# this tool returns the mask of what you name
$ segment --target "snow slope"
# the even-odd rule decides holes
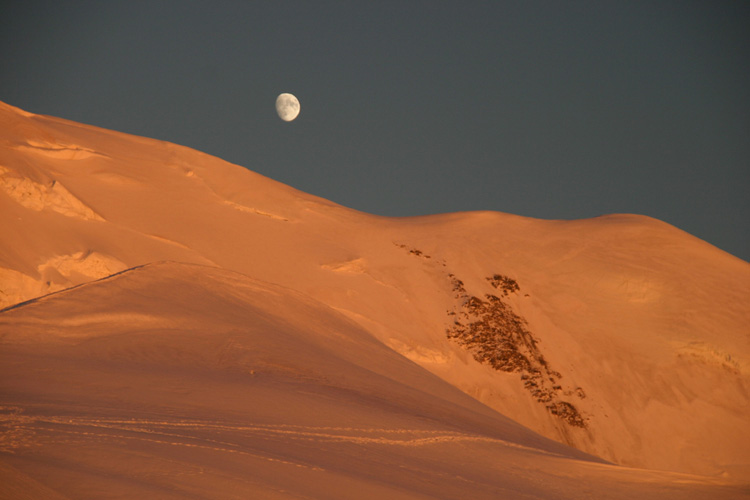
[[[664,498],[711,498],[715,494],[733,495],[741,489],[695,476],[655,473],[612,466],[545,438],[500,415],[389,349],[340,313],[301,294],[220,269],[184,264],[152,264],[26,303],[3,313],[2,392],[5,402],[2,415],[5,474],[13,480],[32,483],[14,491],[6,482],[6,498],[38,498],[43,487],[73,498],[578,498],[592,491],[599,498],[626,498],[636,494]]]
[[[641,216],[617,215],[579,221],[544,221],[491,212],[462,213],[399,219],[378,217],[350,210],[188,148],[25,112],[0,103],[0,301],[7,306],[147,264],[166,261],[196,264],[201,267],[149,266],[112,278],[153,272],[154,288],[182,281],[181,274],[239,273],[245,277],[210,282],[212,294],[233,295],[235,283],[250,278],[283,287],[283,301],[315,300],[315,318],[324,306],[344,316],[370,342],[398,358],[396,383],[409,385],[404,357],[442,379],[536,433],[625,466],[727,477],[728,482],[750,480],[750,431],[748,389],[750,346],[750,265],[664,223]],[[0,333],[15,346],[22,319],[44,304],[45,318],[27,331],[39,350],[56,349],[45,333],[51,323],[86,337],[96,327],[136,353],[122,370],[132,370],[145,359],[152,365],[170,361],[164,353],[181,346],[177,336],[158,335],[161,355],[149,362],[151,349],[141,335],[127,347],[128,332],[188,329],[179,325],[219,322],[219,315],[198,316],[189,306],[170,316],[168,295],[156,297],[156,312],[106,302],[106,313],[87,311],[94,296],[121,295],[105,280],[0,313]],[[195,397],[192,404],[180,402],[180,418],[191,419],[212,405]],[[284,307],[266,332],[273,331],[279,321],[302,322],[294,307]],[[593,466],[560,459],[554,466],[582,474]],[[6,372],[2,378],[15,380],[18,399],[26,372]],[[141,381],[129,387],[148,391],[157,402],[165,394]],[[360,377],[354,385],[361,391],[378,391],[379,384]],[[71,400],[86,399],[99,392],[77,391]],[[348,365],[331,370],[334,378],[350,372]],[[256,305],[257,297],[243,300],[240,310]],[[85,358],[83,350],[59,362]],[[34,412],[15,401],[21,415]],[[32,404],[40,406],[49,395],[40,395]],[[368,413],[352,411],[353,422]],[[344,398],[341,408],[358,404]],[[208,388],[199,397],[211,398]],[[492,419],[508,420],[492,412]]]

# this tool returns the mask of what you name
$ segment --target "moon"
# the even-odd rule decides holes
[[[289,93],[281,93],[276,100],[276,111],[281,119],[287,122],[294,120],[299,115],[300,109],[300,104],[297,98],[293,95]]]

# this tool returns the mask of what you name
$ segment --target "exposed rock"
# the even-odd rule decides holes
[[[450,277],[454,292],[458,293],[462,303],[454,322],[447,330],[447,336],[471,352],[478,362],[488,364],[499,371],[520,373],[524,386],[539,403],[543,403],[551,414],[576,427],[586,427],[585,421],[574,405],[559,398],[563,391],[557,381],[563,376],[558,372],[552,370],[537,346],[538,341],[528,329],[526,320],[514,312],[511,307],[496,295],[486,294],[484,300],[474,296],[468,296],[462,282],[451,273]],[[516,280],[496,274],[486,279],[495,288],[502,291],[504,296],[521,291]],[[583,389],[577,387],[576,392],[583,398]]]

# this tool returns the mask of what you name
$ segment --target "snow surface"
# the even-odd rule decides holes
[[[750,495],[750,265],[663,222],[641,216],[615,215],[580,221],[545,221],[492,212],[459,213],[413,218],[383,218],[350,210],[191,149],[26,112],[0,102],[0,308],[0,494],[4,498],[732,498]],[[525,331],[527,346],[515,346],[532,369],[495,370],[447,335],[454,321],[490,325],[498,335],[500,319]],[[469,305],[492,295],[501,303],[502,318],[472,316]],[[584,424],[575,426],[549,409],[554,402],[574,407]],[[491,283],[495,274],[518,284],[505,293]]]

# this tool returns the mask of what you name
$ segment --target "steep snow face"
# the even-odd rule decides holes
[[[558,222],[529,220],[500,214],[475,213],[400,221],[410,231],[409,254],[426,268],[443,271],[444,279],[433,286],[454,290],[454,302],[432,310],[433,318],[448,310],[448,335],[456,339],[455,320],[466,328],[477,322],[491,327],[502,319],[483,314],[461,319],[462,312],[479,312],[493,295],[501,299],[509,313],[523,328],[516,329],[516,339],[536,343],[534,348],[503,346],[503,331],[495,328],[493,341],[482,346],[498,354],[520,352],[535,368],[506,371],[494,369],[492,359],[478,365],[476,347],[468,350],[468,359],[459,353],[424,356],[424,342],[413,348],[413,359],[503,413],[547,435],[616,462],[650,468],[688,470],[748,477],[748,338],[750,283],[747,264],[659,221],[637,216],[611,216],[585,221]],[[505,295],[487,280],[497,275],[511,277],[519,288]],[[436,295],[414,293],[411,300],[437,303]],[[468,333],[480,340],[493,329],[475,329]],[[579,414],[586,426],[578,425]]]
[[[573,499],[589,493],[599,498],[713,498],[738,494],[738,487],[694,476],[653,473],[613,466],[542,437],[495,412],[394,352],[340,313],[296,292],[220,269],[167,263],[149,265],[35,300],[0,314],[3,410],[0,414],[2,477],[7,496],[18,499],[63,496],[69,498],[224,498],[512,498]]]
[[[137,266],[165,260],[213,266],[293,289],[336,309],[390,348],[491,407],[543,435],[623,465],[750,478],[749,378],[750,374],[750,265],[666,224],[641,216],[619,215],[581,221],[545,221],[488,212],[396,219],[371,216],[341,207],[188,148],[37,115],[0,104],[0,124],[5,138],[0,146],[0,165],[8,178],[26,179],[41,186],[60,185],[96,218],[63,213],[38,190],[23,199],[0,189],[0,298],[6,306]],[[495,276],[514,281],[517,287],[496,287]]]

